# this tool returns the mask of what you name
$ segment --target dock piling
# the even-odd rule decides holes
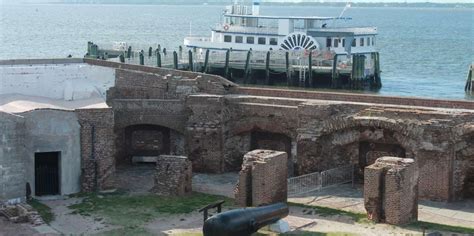
[[[375,63],[374,61],[375,71],[374,75],[375,77],[375,87],[376,89],[380,89],[382,86],[381,78],[380,61],[380,57],[379,52],[375,52],[374,55]]]
[[[338,81],[339,83],[337,72],[337,64],[338,56],[339,55],[335,54],[333,60],[333,62],[331,74],[332,79],[331,83],[331,87],[334,88],[338,88],[339,86]]]
[[[285,61],[287,82],[287,86],[291,86],[292,85],[291,76],[290,68],[289,53],[287,50],[285,53]]]
[[[227,50],[226,53],[225,59],[224,74],[225,76],[224,77],[230,80],[230,75],[229,71],[230,73],[229,66],[230,54],[230,50]]]
[[[310,87],[314,87],[313,75],[312,64],[312,50],[309,51],[308,60],[308,77],[309,85]]]
[[[189,50],[188,53],[189,57],[188,55],[189,63],[189,71],[193,71],[194,70],[193,59],[193,54],[192,50]]]
[[[177,71],[178,67],[178,55],[176,51],[173,51],[173,63],[174,69],[176,69]]]
[[[144,65],[144,52],[142,49],[139,54],[139,61],[140,65]]]
[[[127,50],[127,59],[130,59],[131,58],[132,48],[130,45]]]
[[[161,54],[159,50],[156,50],[157,63],[157,67],[162,67]]]
[[[248,83],[248,78],[250,74],[250,61],[251,57],[251,53],[250,49],[247,53],[246,62],[245,61],[244,76],[244,84]]]
[[[266,57],[265,72],[265,84],[267,85],[271,85],[270,74],[270,51],[267,51]]]
[[[472,94],[474,91],[474,80],[473,76],[474,72],[474,64],[472,64],[469,69],[468,75],[467,77],[467,81],[465,87],[465,91],[470,94]]]
[[[206,49],[205,58],[204,65],[202,71],[203,73],[207,73],[208,71],[209,55],[210,52],[209,49]]]

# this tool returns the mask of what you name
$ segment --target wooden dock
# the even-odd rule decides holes
[[[151,46],[147,50],[133,51],[131,47],[124,51],[101,49],[95,44],[89,42],[86,57],[91,58],[100,58],[106,60],[117,60],[123,63],[136,64],[193,71],[218,75],[222,76],[234,82],[245,84],[272,85],[298,86],[302,87],[317,88],[365,89],[376,90],[382,87],[379,62],[379,54],[375,52],[367,54],[338,55],[330,51],[290,51],[276,50],[264,52],[260,51],[204,50],[184,50],[180,46],[178,50],[171,52],[159,46],[154,50]]]

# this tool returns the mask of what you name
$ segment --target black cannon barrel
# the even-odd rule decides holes
[[[256,232],[261,228],[265,226],[276,222],[289,214],[289,209],[287,205],[283,203],[278,203],[272,205],[250,208],[237,209],[218,214],[206,220],[203,227],[204,236],[246,236]]]

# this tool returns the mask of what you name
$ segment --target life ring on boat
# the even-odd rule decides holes
[[[230,25],[224,25],[223,28],[225,31],[228,31],[230,27],[228,26]]]

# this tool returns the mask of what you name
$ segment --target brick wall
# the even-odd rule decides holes
[[[364,204],[370,219],[376,222],[384,222],[396,225],[403,225],[417,220],[418,214],[418,171],[414,159],[407,159],[392,157],[383,157],[376,160],[376,163],[367,167],[365,171],[364,196]]]
[[[446,100],[427,99],[407,97],[395,97],[374,95],[354,94],[347,93],[327,92],[306,91],[263,88],[235,87],[232,89],[234,93],[258,96],[280,97],[308,99],[328,100],[333,101],[355,102],[368,103],[402,105],[415,106],[432,107],[449,108],[466,109],[474,109],[474,101]]]
[[[154,175],[155,185],[151,191],[159,195],[168,196],[182,196],[192,192],[192,165],[190,161],[186,157],[180,156],[160,155],[157,159],[156,170],[155,177]]]
[[[224,107],[224,100],[223,96],[209,95],[194,95],[188,97],[186,104],[190,111],[190,115],[187,122],[185,134],[186,142],[186,148],[189,158],[193,164],[193,170],[200,172],[222,173],[225,169],[223,157],[223,130],[222,128],[226,114]]]
[[[82,191],[87,192],[103,190],[114,187],[115,157],[115,147],[114,143],[115,139],[113,128],[114,122],[112,109],[107,108],[105,109],[80,109],[76,110],[79,122],[81,126],[81,148],[82,170]]]
[[[239,182],[235,191],[235,197],[238,204],[242,206],[258,206],[267,205],[280,202],[286,202],[287,198],[287,153],[269,150],[258,149],[247,153],[244,157],[244,159],[241,172],[239,174]]]

